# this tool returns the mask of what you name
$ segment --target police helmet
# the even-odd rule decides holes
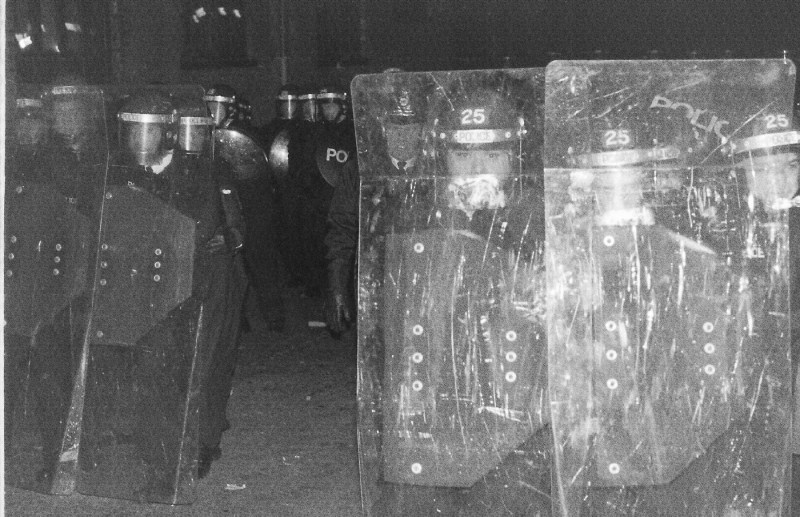
[[[338,86],[324,86],[318,90],[316,95],[317,111],[318,117],[325,123],[339,123],[347,117],[348,101],[348,94],[346,90]]]
[[[731,146],[737,167],[744,172],[750,193],[748,201],[752,210],[757,199],[768,210],[786,209],[791,205],[790,199],[798,194],[798,184],[800,172],[800,126],[796,112],[776,110],[763,113],[751,123],[751,135],[732,142]]]
[[[128,99],[118,113],[120,147],[122,151],[131,155],[137,163],[143,166],[149,166],[158,163],[173,146],[176,130],[175,126],[177,121],[176,111],[169,97],[159,92],[152,91],[136,95]]]
[[[435,120],[432,125],[431,134],[436,147],[437,165],[439,171],[449,175],[488,174],[507,175],[514,160],[519,159],[521,143],[527,132],[522,112],[509,96],[502,82],[487,79],[485,83],[470,84],[460,83],[444,98],[440,100]]]
[[[317,118],[316,88],[307,86],[300,89],[298,97],[301,109],[301,118],[308,122],[315,122]]]
[[[202,99],[207,103],[209,114],[213,118],[216,127],[224,127],[230,123],[235,113],[237,96],[235,90],[230,86],[226,84],[217,84],[208,89]]]
[[[58,76],[45,93],[44,97],[46,110],[50,118],[50,125],[56,138],[66,147],[75,152],[84,150],[90,139],[93,125],[97,123],[100,115],[94,96],[98,93],[96,89],[86,84],[82,77],[72,74]]]
[[[526,135],[525,122],[521,111],[508,90],[504,75],[496,76],[479,76],[458,81],[448,93],[439,100],[430,132],[435,146],[435,161],[438,173],[450,176],[446,194],[449,208],[463,212],[470,219],[477,210],[503,208],[506,202],[506,182],[516,164],[520,163],[522,142]]]
[[[284,84],[279,90],[276,96],[276,111],[278,118],[288,120],[298,118],[299,114],[299,89],[296,85],[290,84]]]
[[[177,108],[178,124],[177,145],[179,150],[188,154],[200,154],[207,150],[213,141],[212,137],[214,126],[214,119],[209,117],[205,108],[197,106]]]
[[[16,108],[15,113],[14,127],[16,135],[17,144],[23,147],[34,147],[42,142],[46,136],[48,125],[46,116],[44,110],[44,103],[41,97],[41,92],[32,90],[27,92],[19,92],[15,101]]]

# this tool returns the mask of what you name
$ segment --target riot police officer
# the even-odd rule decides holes
[[[326,306],[326,322],[330,331],[335,335],[341,334],[353,321],[353,306],[352,275],[355,270],[355,259],[358,240],[358,229],[359,181],[357,160],[350,160],[343,169],[341,181],[335,186],[327,221],[327,232],[325,237],[328,283]],[[422,162],[424,104],[417,92],[412,92],[408,85],[397,85],[385,112],[380,117],[380,133],[385,140],[386,153],[381,155],[381,159],[370,165],[385,175],[401,177],[413,176],[416,168]]]
[[[237,97],[234,88],[226,84],[215,84],[207,90],[203,98],[207,105],[210,114],[214,121],[215,126],[223,128],[229,126],[237,121],[236,113],[237,111]]]
[[[202,429],[224,419],[224,407],[214,406],[204,384],[208,379],[215,349],[235,347],[235,332],[231,332],[231,313],[236,311],[234,249],[222,204],[218,181],[208,153],[203,154],[196,138],[210,132],[211,125],[202,109],[187,114],[179,131],[177,108],[166,94],[153,90],[131,96],[119,111],[120,150],[109,176],[101,233],[100,265],[101,274],[93,307],[92,354],[84,416],[87,435],[93,437],[93,461],[81,461],[86,473],[77,489],[83,493],[174,504],[191,501],[196,454],[189,444],[212,445],[198,437],[218,438]],[[108,483],[125,471],[137,472],[137,483]],[[138,458],[132,462],[121,446],[133,442]]]
[[[300,87],[292,84],[285,84],[280,87],[275,98],[275,109],[276,115],[260,132],[269,156],[269,168],[275,179],[277,195],[277,201],[274,212],[277,242],[280,249],[280,254],[287,276],[287,284],[291,287],[299,287],[304,283],[303,257],[303,251],[300,245],[302,202],[301,187],[297,174],[299,153],[302,152],[302,127],[309,128],[313,126],[301,125]]]
[[[215,239],[223,238],[229,257],[224,253],[211,255],[218,263],[214,268],[218,275],[208,289],[217,291],[216,296],[209,297],[204,309],[211,315],[210,321],[217,322],[217,328],[209,329],[206,371],[201,382],[203,395],[199,413],[199,428],[198,477],[203,478],[208,474],[212,461],[219,459],[222,453],[220,446],[222,435],[230,426],[226,413],[227,404],[231,391],[238,349],[247,279],[241,252],[244,244],[245,227],[234,175],[228,164],[221,160],[210,162],[210,153],[214,123],[204,109],[189,106],[178,110],[178,141],[177,151],[189,161],[191,170],[203,169],[211,164],[218,189],[224,216],[223,231],[215,235]]]
[[[529,129],[533,119],[532,73],[520,80],[496,71],[470,71],[443,77],[409,74],[393,79],[428,102],[425,153],[416,155],[402,148],[416,164],[402,175],[391,158],[372,156],[372,145],[383,145],[375,155],[385,155],[386,142],[370,136],[381,133],[359,120],[359,130],[364,126],[367,152],[359,156],[362,177],[359,276],[359,365],[365,382],[358,399],[367,408],[360,420],[363,465],[361,478],[376,485],[366,502],[374,513],[397,515],[442,513],[456,515],[481,507],[481,496],[489,509],[497,500],[485,494],[499,494],[506,511],[520,514],[550,507],[550,498],[533,494],[549,492],[549,444],[540,402],[546,391],[542,254],[544,227],[541,176],[534,149],[542,144]],[[413,150],[420,138],[412,123],[418,105],[403,98],[402,88],[394,88],[397,106],[388,113],[406,117],[409,123],[391,136]],[[516,497],[515,488],[497,485],[510,472],[535,489]],[[373,91],[385,92],[389,81],[369,78]]]
[[[217,156],[232,169],[245,224],[245,239],[244,254],[251,290],[256,296],[261,315],[269,330],[280,332],[284,330],[286,315],[281,293],[282,279],[279,248],[280,214],[278,202],[277,176],[269,173],[267,166],[266,143],[268,131],[257,129],[248,124],[243,124],[235,121],[236,115],[232,110],[227,119],[217,126],[215,134]],[[226,94],[223,98],[236,100],[232,89],[216,89],[207,93],[205,99],[217,97],[214,93],[221,90]]]
[[[797,114],[793,118],[790,112],[766,111],[753,126],[752,135],[733,142],[734,159],[739,173],[744,175],[749,193],[747,223],[743,257],[746,282],[740,284],[740,294],[747,309],[757,321],[769,313],[770,319],[787,314],[792,318],[788,325],[775,326],[783,331],[790,329],[793,386],[792,471],[792,512],[800,507],[797,500],[800,459],[800,409],[798,363],[800,357],[800,250],[797,230],[800,226],[800,190],[800,137]],[[757,325],[759,335],[757,346],[769,350],[781,348],[773,342],[779,339],[765,324]],[[757,417],[785,423],[789,419],[780,409],[759,406],[752,408]],[[767,457],[752,460],[753,466],[762,468],[779,463],[783,457]],[[763,438],[754,442],[768,449],[769,433],[762,431]],[[780,483],[769,484],[764,482],[765,489],[778,490]],[[782,362],[783,358],[773,354],[767,360]],[[789,281],[789,300],[782,299]]]
[[[5,328],[7,372],[6,425],[7,480],[12,484],[53,493],[67,493],[75,479],[62,457],[65,433],[69,431],[70,400],[76,368],[81,356],[82,339],[87,326],[90,294],[87,275],[95,242],[107,151],[102,112],[102,96],[99,90],[85,85],[78,76],[62,76],[40,96],[35,94],[20,99],[15,125],[16,145],[12,145],[7,167],[6,198],[7,205],[5,274],[7,303]],[[33,417],[37,431],[32,437],[25,419]],[[32,394],[27,400],[17,400],[22,391]]]
[[[311,133],[305,136],[300,156],[298,173],[301,186],[302,202],[302,230],[304,250],[303,256],[306,262],[306,294],[310,296],[320,296],[326,283],[325,272],[325,253],[324,244],[326,220],[332,197],[334,188],[340,181],[343,167],[355,155],[355,141],[353,123],[347,116],[348,94],[344,89],[335,87],[323,87],[316,93],[318,120]]]

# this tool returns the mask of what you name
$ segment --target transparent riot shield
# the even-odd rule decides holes
[[[209,153],[194,155],[170,148],[170,144],[144,146],[142,136],[158,143],[160,137],[178,134],[178,125],[172,114],[128,112],[129,103],[145,91],[125,91],[126,99],[118,103],[119,141],[111,160],[100,229],[97,266],[94,276],[93,316],[86,346],[88,358],[77,491],[87,495],[184,505],[193,501],[197,473],[199,414],[204,392],[204,378],[220,326],[215,295],[224,293],[223,279],[226,275],[224,244],[217,233],[223,222],[218,189]],[[203,111],[202,88],[195,86],[164,87],[158,91],[182,113],[194,113],[193,107]]]
[[[795,66],[785,60],[725,61],[553,62],[547,69],[545,152],[547,307],[551,418],[555,444],[554,512],[563,515],[788,515],[788,471],[792,384],[790,357],[788,208],[797,189],[797,135],[790,125]]]
[[[503,512],[520,515],[550,514],[550,441],[546,403],[546,349],[543,307],[543,181],[541,168],[543,69],[384,74],[356,76],[352,84],[360,176],[360,240],[358,252],[358,435],[363,508],[366,515],[488,515]]]
[[[82,396],[70,397],[74,386],[81,384],[86,357],[83,346],[91,320],[92,280],[105,184],[108,155],[103,95],[100,89],[87,86],[60,85],[41,88],[42,96],[18,101],[18,108],[35,107],[26,113],[10,113],[8,149],[5,183],[5,320],[4,337],[5,385],[5,480],[10,485],[46,493],[68,494],[75,488],[76,472],[71,468],[79,450]]]

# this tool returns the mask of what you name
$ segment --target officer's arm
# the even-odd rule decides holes
[[[353,160],[344,167],[341,181],[335,190],[328,216],[328,231],[325,238],[325,244],[327,248],[328,276],[329,286],[326,307],[326,318],[329,329],[335,336],[344,331],[353,320],[350,307],[350,298],[348,284],[353,267],[358,239],[358,229],[359,185],[357,168]]]
[[[242,214],[242,208],[232,171],[225,167],[218,164],[219,168],[217,175],[217,187],[220,198],[220,202],[224,218],[223,231],[225,242],[229,251],[235,252],[241,249],[244,244],[245,226],[244,218]]]
[[[357,163],[354,159],[344,166],[341,183],[335,188],[328,215],[327,222],[328,229],[325,238],[325,243],[327,250],[326,256],[329,266],[343,266],[347,268],[352,264],[355,257],[358,238],[359,181]]]

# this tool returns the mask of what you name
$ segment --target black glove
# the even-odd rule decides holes
[[[333,335],[338,335],[348,329],[352,321],[351,310],[345,293],[334,290],[329,290],[326,302],[326,321],[329,330]]]
[[[224,235],[220,230],[214,234],[214,236],[205,243],[204,247],[206,252],[212,254],[216,253],[227,252],[226,241]]]
[[[350,298],[347,293],[348,277],[349,268],[345,262],[337,260],[328,264],[328,279],[329,287],[326,299],[325,308],[325,314],[329,331],[335,336],[340,334],[346,330],[352,322],[352,311],[350,305]]]

